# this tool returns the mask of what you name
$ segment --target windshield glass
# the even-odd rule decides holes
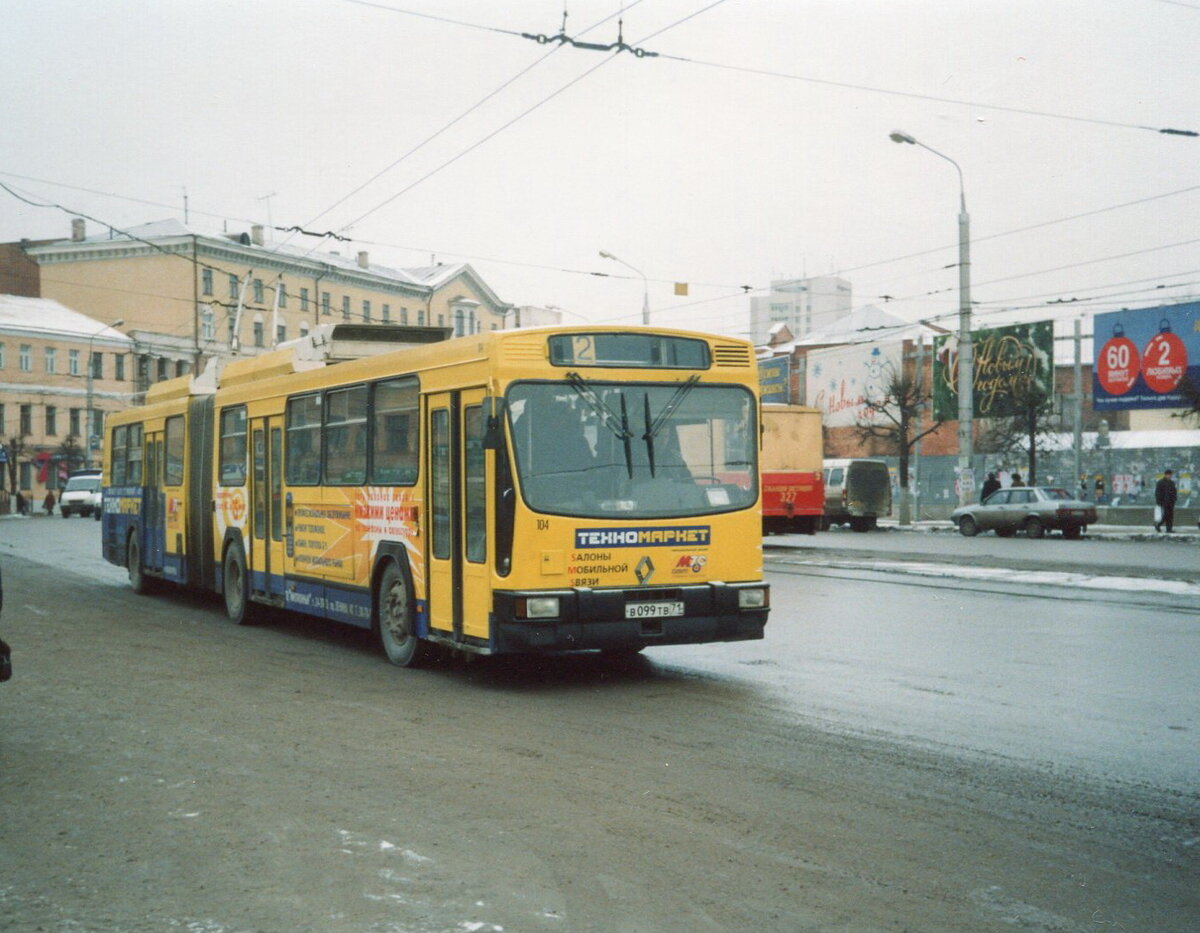
[[[69,477],[63,491],[94,491],[100,488],[100,476]]]
[[[1063,489],[1059,488],[1044,488],[1043,492],[1046,497],[1051,500],[1070,500],[1074,498],[1070,493]]]
[[[754,397],[739,387],[700,385],[694,379],[675,383],[613,383],[586,380],[571,372],[566,382],[516,384],[509,390],[507,409],[521,491],[526,502],[533,510],[585,517],[676,517],[724,512],[750,507],[757,501],[757,434]]]

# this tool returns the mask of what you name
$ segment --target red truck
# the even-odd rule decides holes
[[[798,532],[812,534],[821,527],[825,503],[823,472],[823,444],[821,411],[817,408],[782,404],[764,404],[761,473],[764,533]]]

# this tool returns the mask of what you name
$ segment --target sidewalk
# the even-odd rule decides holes
[[[1155,532],[1152,525],[1145,526],[1108,524],[1090,524],[1083,536],[1085,539],[1100,540],[1122,540],[1139,541],[1168,540],[1188,543],[1200,541],[1200,528],[1183,527],[1176,525],[1174,532],[1170,534]],[[913,533],[958,533],[955,526],[950,520],[925,520],[901,527],[897,519],[880,519],[879,527],[886,530]]]

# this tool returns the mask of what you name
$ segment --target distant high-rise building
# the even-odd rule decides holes
[[[835,276],[819,276],[815,277],[772,280],[769,296],[751,298],[751,340],[757,345],[767,344],[772,327],[784,322],[795,339],[827,327],[851,310],[852,298],[851,284],[846,280]]]

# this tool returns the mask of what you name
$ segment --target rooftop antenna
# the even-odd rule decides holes
[[[268,222],[268,228],[273,228],[273,224],[270,199],[278,194],[276,192],[272,192],[268,194],[255,199],[259,201],[266,201],[267,218]]]
[[[181,186],[183,195],[184,220],[185,226],[189,224],[189,216],[188,195],[186,186]]]

